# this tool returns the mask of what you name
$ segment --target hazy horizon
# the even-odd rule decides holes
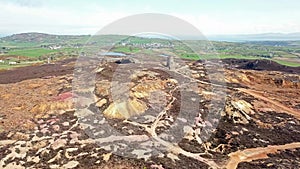
[[[166,1],[150,0],[152,1],[127,1],[113,0],[108,2],[101,0],[91,0],[87,2],[82,0],[74,1],[66,1],[50,0],[46,1],[24,0],[2,0],[0,3],[1,8],[0,13],[1,18],[0,27],[0,34],[5,35],[15,34],[23,32],[42,32],[50,34],[70,34],[74,35],[87,34],[94,34],[104,26],[114,21],[127,16],[143,13],[160,13],[175,16],[184,20],[192,24],[196,27],[205,35],[221,35],[244,34],[279,33],[287,33],[300,32],[300,13],[298,9],[300,2],[296,0],[291,0],[287,3],[283,0],[263,2],[258,0],[247,0],[243,1],[233,0],[225,1],[213,0],[209,2],[192,0],[188,2],[184,2],[180,0]]]
[[[206,36],[239,36],[256,35],[265,35],[263,34],[267,35],[270,34],[270,35],[272,34],[285,35],[300,34],[300,32],[292,32],[288,33],[280,32],[266,32],[264,33],[251,33],[247,34],[249,33],[239,34],[209,34]],[[9,36],[19,34],[33,33],[37,33],[53,35],[77,35],[79,36],[84,35],[88,35],[92,36],[95,34],[69,34],[65,33],[67,34],[62,34],[47,32],[39,32],[33,31],[29,31],[27,32],[19,32],[15,33],[3,34],[0,33],[0,35],[5,36]],[[128,35],[126,34],[111,34],[114,35]]]
[[[254,34],[242,34],[212,35],[205,35],[204,39],[212,41],[218,41],[237,42],[258,41],[300,41],[300,32],[288,33],[274,33],[270,32],[272,33]],[[94,36],[96,35],[86,34],[80,34],[76,35],[72,34],[54,34],[42,32],[22,32],[22,33],[6,35],[1,35],[0,33],[0,38],[7,37],[15,35],[22,34],[37,33],[49,35],[68,36]],[[203,40],[203,37],[199,39],[197,36],[193,36],[185,35],[187,36],[182,35],[182,40]],[[151,36],[140,36],[138,37],[151,38],[162,38],[157,36],[153,36],[149,35]],[[121,34],[105,34],[108,35],[112,35],[129,36],[133,36],[135,35]]]

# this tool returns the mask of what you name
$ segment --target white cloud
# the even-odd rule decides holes
[[[94,34],[104,26],[116,20],[136,13],[142,10],[130,11],[119,11],[105,8],[97,4],[88,4],[81,10],[63,7],[55,7],[47,5],[31,0],[15,0],[12,2],[4,1],[0,1],[1,10],[0,11],[0,34],[8,34],[24,32],[42,32],[60,34]],[[209,34],[237,34],[254,33],[277,32],[300,32],[300,23],[294,20],[288,19],[275,22],[266,17],[258,18],[253,18],[250,20],[241,16],[233,16],[230,19],[230,15],[210,15],[198,12],[200,13],[196,15],[177,13],[169,13],[187,21],[194,25],[206,35]],[[146,6],[144,11],[151,12],[150,7]]]
[[[249,20],[241,18],[239,19],[222,17],[218,16],[209,15],[203,15],[195,16],[191,15],[173,14],[176,16],[189,22],[198,28],[202,33],[206,35],[219,34],[219,35],[224,34],[251,34],[277,32],[285,33],[300,32],[300,23],[297,21],[287,19],[280,22],[280,19],[276,22],[267,18],[259,20],[260,19]]]
[[[100,7],[93,8],[93,11],[81,12],[69,10],[66,10],[62,8],[52,9],[50,7],[40,6],[36,7],[34,6],[30,6],[18,5],[14,3],[8,3],[0,2],[1,9],[0,12],[0,33],[12,33],[32,31],[47,32],[51,33],[66,34],[88,34],[96,32],[99,29],[109,23],[115,20],[123,17],[129,15],[125,13],[119,12],[111,12],[104,9]]]

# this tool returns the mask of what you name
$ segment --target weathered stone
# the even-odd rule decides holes
[[[13,162],[6,165],[6,167],[8,169],[25,169],[25,167],[20,165],[16,164],[16,162]]]
[[[49,133],[51,132],[47,129],[49,128],[44,128],[39,131],[44,134]]]
[[[38,163],[40,162],[40,158],[37,156],[32,157],[28,156],[27,158],[27,162],[31,162]]]
[[[53,164],[48,166],[52,169],[58,169],[60,166],[61,165]]]
[[[63,122],[62,125],[65,126],[69,126],[69,122]]]
[[[29,139],[29,135],[24,133],[18,132],[16,132],[13,137],[13,139],[20,140],[28,140]]]
[[[97,83],[96,82],[95,89],[95,94],[98,96],[108,96],[110,92],[111,82],[107,81],[102,81]]]
[[[104,161],[106,161],[107,162],[110,158],[112,154],[113,153],[106,153],[108,154],[103,154],[102,156]]]
[[[60,126],[58,125],[53,125],[52,127],[54,131],[59,131],[60,130]]]
[[[0,144],[1,146],[11,144],[17,141],[15,140],[0,140]]]
[[[142,98],[149,97],[150,93],[152,92],[160,89],[160,90],[164,89],[165,85],[164,87],[165,83],[163,81],[157,80],[157,81],[146,83],[141,83],[137,85],[133,88],[132,87],[133,95],[137,98]]]
[[[68,142],[64,139],[60,139],[56,140],[52,145],[52,148],[55,150],[61,147],[66,146],[64,145]]]
[[[45,147],[47,144],[47,140],[42,140],[40,141],[39,141],[35,144],[33,145],[33,149],[39,149]]]
[[[121,102],[119,103],[115,102],[109,105],[109,106],[103,113],[106,117],[111,118],[125,119],[130,117],[134,115],[138,115],[145,112],[147,108],[146,104],[136,99],[130,99],[127,101]]]
[[[107,101],[106,99],[102,99],[96,103],[96,106],[100,108],[101,107],[108,102]]]
[[[62,167],[67,169],[74,168],[80,163],[77,161],[69,161],[68,163],[63,165]]]

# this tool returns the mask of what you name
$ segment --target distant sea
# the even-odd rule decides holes
[[[256,41],[300,41],[300,33],[285,34],[277,33],[269,33],[267,34],[262,34],[236,35],[209,35],[205,37],[209,40],[216,41],[220,41],[237,42]]]

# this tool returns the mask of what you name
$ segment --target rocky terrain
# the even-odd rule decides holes
[[[253,70],[245,69],[246,62],[212,61],[203,62],[182,61],[171,71],[158,62],[148,62],[142,65],[130,62],[122,64],[117,64],[123,62],[102,62],[93,67],[88,67],[83,64],[84,70],[79,67],[75,67],[75,77],[73,73],[75,60],[67,60],[51,65],[45,65],[26,67],[0,72],[0,168],[143,168],[163,169],[174,168],[198,169],[203,168],[300,168],[300,83],[299,68],[294,68],[293,72],[289,73],[279,68],[272,70]]]

